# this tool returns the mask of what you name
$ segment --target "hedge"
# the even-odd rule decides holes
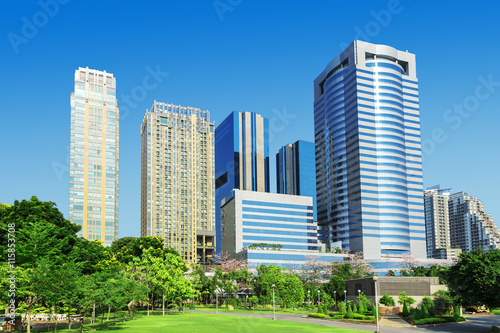
[[[308,316],[311,317],[326,319],[328,316],[322,313],[309,313]]]

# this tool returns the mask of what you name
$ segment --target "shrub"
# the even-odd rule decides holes
[[[329,316],[333,319],[342,319],[344,318],[344,314],[342,314],[330,313]]]
[[[353,317],[353,312],[350,304],[348,304],[347,315],[346,313],[346,318],[352,319]]]
[[[252,307],[254,308],[255,306],[258,302],[258,297],[254,295],[253,296],[249,298],[249,302]]]
[[[328,315],[328,309],[327,304],[323,304],[323,313],[326,315]]]
[[[353,314],[353,318],[351,319],[366,320],[372,321],[375,320],[375,316],[369,316],[358,314]]]
[[[404,316],[408,316],[410,314],[409,311],[408,306],[406,302],[403,303],[403,308],[402,315]]]
[[[399,298],[398,303],[400,304],[404,304],[408,303],[408,305],[411,305],[415,303],[417,301],[411,297],[406,295],[408,294],[404,291],[399,294]]]
[[[434,300],[435,310],[437,314],[449,314],[450,310],[453,305],[453,300],[448,291],[442,290],[438,290],[432,295],[435,296]]]
[[[435,317],[436,315],[435,307],[433,306],[432,306],[427,310],[429,311],[429,315],[432,317]]]
[[[310,317],[321,318],[325,319],[327,316],[325,314],[321,313],[309,313],[308,316]]]
[[[347,313],[345,304],[344,302],[340,302],[338,305],[339,311],[340,314],[345,315]]]
[[[358,308],[357,310],[356,304],[354,304],[352,309],[353,313],[358,313]]]
[[[466,321],[465,317],[460,316],[456,317],[452,316],[441,316],[443,317],[439,317],[447,320],[447,322],[459,322]]]
[[[490,333],[500,333],[500,327],[493,325],[491,330]]]
[[[395,304],[394,298],[390,296],[386,293],[380,298],[379,303],[384,305],[387,306],[394,306]]]
[[[424,296],[422,300],[422,302],[428,310],[432,307],[434,306],[434,302],[429,298],[431,297],[425,296]]]
[[[429,324],[443,323],[447,322],[447,320],[443,318],[424,318],[422,319],[414,320],[414,324],[418,325]]]
[[[454,311],[453,316],[456,317],[460,317],[460,309],[458,305],[454,307]]]
[[[429,314],[425,305],[426,304],[422,304],[422,306],[420,312],[420,318],[428,318],[429,316]]]

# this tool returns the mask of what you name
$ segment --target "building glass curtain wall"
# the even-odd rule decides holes
[[[221,200],[235,189],[264,192],[269,192],[270,188],[269,177],[269,133],[268,119],[253,112],[240,112],[234,111],[215,129],[215,170],[216,222],[216,241],[217,253],[221,252],[220,219],[220,212],[218,208]]]
[[[214,200],[214,123],[210,121],[209,112],[195,108],[162,103],[155,101],[150,111],[146,112],[141,129],[141,236],[159,236],[165,240],[165,246],[177,250],[185,261],[206,263],[205,255],[213,258],[213,253],[208,253],[204,246],[197,254],[197,235],[204,239],[214,230],[215,209]],[[210,240],[209,245],[214,243]]]
[[[300,140],[282,147],[276,155],[277,193],[296,195],[309,196],[313,198],[314,220],[317,221],[316,208],[316,185],[315,156],[315,148],[314,143]]]
[[[314,98],[318,221],[321,228],[321,240],[329,245],[341,245],[343,249],[363,253],[366,259],[378,259],[386,255],[397,255],[410,252],[417,258],[426,258],[425,237],[418,87],[414,54],[400,51],[386,45],[377,45],[355,40],[349,47],[327,65],[326,69],[314,80]]]
[[[80,67],[75,72],[75,89],[71,96],[70,162],[69,209],[69,219],[73,222],[82,226],[82,230],[77,234],[91,240],[99,240],[103,245],[108,246],[117,238],[118,230],[118,201],[119,129],[119,115],[116,96],[116,80],[111,73]]]

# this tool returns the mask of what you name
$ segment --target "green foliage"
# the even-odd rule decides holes
[[[337,319],[335,320],[342,319],[346,316],[344,314],[330,313],[329,316],[333,319]]]
[[[399,296],[398,303],[402,305],[404,304],[411,305],[415,303],[417,301],[411,297],[406,295],[408,294],[404,291],[399,294]]]
[[[447,320],[443,318],[439,318],[429,318],[417,319],[413,320],[413,323],[417,325],[432,324],[443,323],[447,322]]]
[[[358,313],[358,310],[356,304],[354,304],[352,308],[353,313]]]
[[[319,304],[317,309],[317,313],[323,313],[322,305],[320,304]]]
[[[322,304],[323,313],[326,315],[327,315],[329,314],[327,304]]]
[[[429,309],[434,306],[434,303],[430,297],[426,296],[425,295],[422,299],[422,303],[426,306],[427,309]]]
[[[435,296],[434,301],[433,301],[435,306],[434,307],[437,315],[449,314],[450,310],[454,304],[454,302],[451,296],[450,295],[449,291],[442,290],[438,290],[432,295]]]
[[[384,305],[387,306],[394,306],[395,304],[394,298],[390,296],[386,293],[380,298],[379,303]]]
[[[326,319],[328,316],[323,313],[309,313],[308,316],[309,317],[319,318]]]
[[[493,325],[491,330],[490,333],[500,333],[500,327],[495,325]]]
[[[275,296],[276,304],[280,305],[283,308],[294,307],[300,304],[304,298],[303,284],[297,275],[289,272],[285,269],[274,265],[262,265],[257,268],[257,275],[254,280],[254,292],[264,303],[272,303],[272,285],[275,284]]]
[[[440,284],[446,284],[446,278],[450,267],[448,266],[432,265],[427,267],[425,266],[421,266],[411,267],[407,270],[405,270],[403,276],[429,277],[439,277]]]
[[[363,320],[371,321],[375,320],[375,316],[370,316],[359,314],[354,313],[352,319]]]
[[[349,319],[352,319],[353,317],[353,311],[351,307],[351,305],[349,302],[347,312],[345,317]]]
[[[258,304],[259,301],[257,296],[255,295],[254,295],[249,298],[249,302],[253,309],[254,307],[255,309],[255,305]]]
[[[500,293],[491,291],[498,290],[498,281],[500,281],[500,249],[484,252],[480,247],[473,251],[461,254],[459,260],[455,265],[451,267],[447,276],[449,289],[452,296],[458,298],[459,303],[476,306],[485,305],[489,308],[493,308],[500,307]]]
[[[428,310],[427,309],[425,305],[426,304],[422,304],[420,311],[420,318],[428,318],[429,316]]]
[[[457,304],[454,308],[454,311],[453,316],[456,317],[460,317],[460,308]]]
[[[274,249],[279,249],[283,247],[283,244],[281,244],[275,243],[277,244],[271,243],[254,243],[256,244],[252,244],[247,248],[252,249],[267,249],[265,250],[271,249],[276,250]]]
[[[342,302],[338,303],[338,305],[339,313],[345,315],[347,313],[345,303],[343,302]]]
[[[403,316],[407,316],[409,315],[409,311],[408,307],[407,302],[403,302],[403,309],[402,314]]]

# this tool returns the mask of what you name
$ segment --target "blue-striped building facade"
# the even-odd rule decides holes
[[[425,258],[425,229],[418,87],[414,54],[400,51],[386,45],[376,45],[360,41],[355,41],[329,64],[314,82],[315,97],[314,101],[318,219],[321,241],[327,244],[341,245],[343,250],[363,252],[366,259],[376,259],[388,255],[398,255],[410,252],[416,257]]]
[[[270,192],[269,169],[269,130],[268,119],[254,112],[241,112],[233,111],[215,130],[215,177],[216,181],[215,188],[216,210],[216,252],[220,253],[221,249],[220,220],[220,202],[234,189],[266,192]]]
[[[279,244],[281,250],[318,252],[322,247],[318,240],[318,225],[313,219],[312,197],[239,190],[233,190],[226,198],[221,201],[220,209],[221,219],[221,247],[224,252],[234,255],[256,244]],[[257,248],[267,248],[266,246]]]
[[[317,221],[316,209],[317,205],[316,200],[316,180],[315,157],[315,146],[313,142],[299,140],[294,143],[282,147],[276,155],[276,167],[277,189],[277,193],[297,195],[308,196],[313,197],[313,219]]]

